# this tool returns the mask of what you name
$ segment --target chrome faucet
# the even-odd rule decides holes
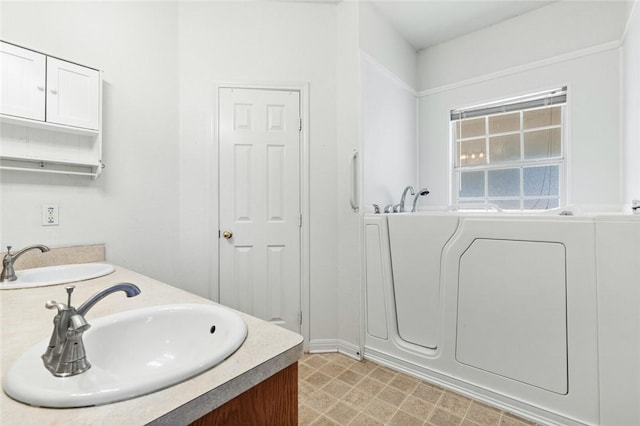
[[[30,250],[35,249],[39,249],[42,253],[51,251],[47,246],[41,245],[32,245],[20,250],[16,253],[12,255],[11,250],[12,246],[7,246],[7,252],[3,259],[3,266],[2,270],[0,274],[0,282],[9,281],[14,281],[18,278],[15,273],[14,266],[15,261],[24,253]]]
[[[422,189],[420,189],[417,194],[416,193],[413,202],[413,204],[411,212],[416,212],[416,208],[418,199],[420,196],[425,196],[429,194],[430,192],[428,189],[424,188]]]
[[[404,190],[402,194],[399,206],[398,212],[404,212],[406,211],[405,206],[405,199],[408,191],[409,191],[411,195],[416,195],[412,186],[407,186]]]
[[[46,302],[45,307],[50,310],[55,308],[59,311],[53,319],[54,329],[45,353],[41,357],[45,367],[56,377],[66,377],[76,375],[86,371],[92,366],[87,358],[82,338],[84,332],[91,327],[84,317],[89,309],[106,296],[117,291],[124,291],[128,297],[137,296],[141,291],[136,285],[129,283],[120,283],[105,289],[93,295],[77,309],[71,305],[71,296],[76,286],[66,286],[67,295],[67,304],[60,303],[52,300]]]

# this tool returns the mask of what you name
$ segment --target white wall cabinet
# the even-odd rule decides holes
[[[99,100],[100,76],[99,71],[47,56],[47,67],[46,122],[98,130],[99,126]]]
[[[101,157],[102,151],[101,116],[102,80],[100,71],[4,42],[0,42],[0,80],[2,90],[0,94],[0,169],[85,175],[96,177],[100,174],[102,167]]]
[[[1,70],[0,113],[14,116],[43,121],[45,120],[45,95],[46,57],[41,54],[6,43],[1,43],[0,54]]]

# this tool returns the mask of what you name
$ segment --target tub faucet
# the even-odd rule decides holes
[[[18,278],[15,273],[14,266],[15,261],[24,253],[31,250],[35,249],[39,249],[42,253],[51,251],[48,247],[43,245],[32,245],[20,250],[14,254],[11,253],[12,246],[7,246],[7,252],[3,259],[3,266],[2,270],[0,274],[0,282],[9,281],[14,281]]]
[[[413,204],[411,212],[416,212],[416,208],[418,199],[420,196],[425,196],[429,194],[430,192],[428,189],[424,188],[420,190],[419,190],[417,194],[415,194],[415,196],[413,200]]]
[[[399,205],[399,212],[404,212],[406,211],[405,206],[405,199],[408,191],[412,195],[416,195],[412,186],[406,186],[402,194],[401,199]]]
[[[121,283],[102,290],[91,297],[77,309],[71,305],[71,296],[76,286],[66,286],[67,300],[66,304],[50,300],[44,305],[48,309],[58,309],[53,321],[54,327],[47,349],[41,357],[45,366],[55,377],[66,377],[76,375],[86,371],[92,366],[87,358],[82,338],[84,332],[91,327],[84,317],[89,309],[106,296],[117,291],[124,291],[128,297],[137,296],[141,291],[136,285],[129,283]]]

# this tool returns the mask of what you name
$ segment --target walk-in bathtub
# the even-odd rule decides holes
[[[640,397],[639,338],[640,216],[587,216],[480,214],[453,212],[431,212],[410,214],[366,215],[364,219],[366,284],[364,297],[366,308],[365,357],[405,371],[546,424],[639,425],[640,421],[638,402]]]

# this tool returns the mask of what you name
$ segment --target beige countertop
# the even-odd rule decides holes
[[[284,368],[296,362],[302,355],[302,336],[256,318],[240,313],[248,327],[248,335],[243,345],[229,358],[215,367],[191,379],[160,391],[121,402],[94,407],[67,409],[52,409],[32,407],[13,400],[3,392],[0,398],[0,422],[3,426],[22,425],[112,425],[116,424],[137,425],[151,424],[158,425],[174,425],[187,424],[199,418]],[[31,346],[50,337],[54,312],[44,308],[45,302],[51,299],[65,301],[66,295],[63,284],[54,286],[15,290],[0,290],[0,373],[3,377],[13,361]],[[121,292],[110,295],[94,306],[87,316],[87,321],[110,314],[144,307],[177,303],[214,303],[208,300],[123,268],[116,266],[116,271],[108,276],[77,283],[73,296],[73,305],[77,306],[97,291],[120,282],[132,282],[143,290],[139,296],[129,299]]]

